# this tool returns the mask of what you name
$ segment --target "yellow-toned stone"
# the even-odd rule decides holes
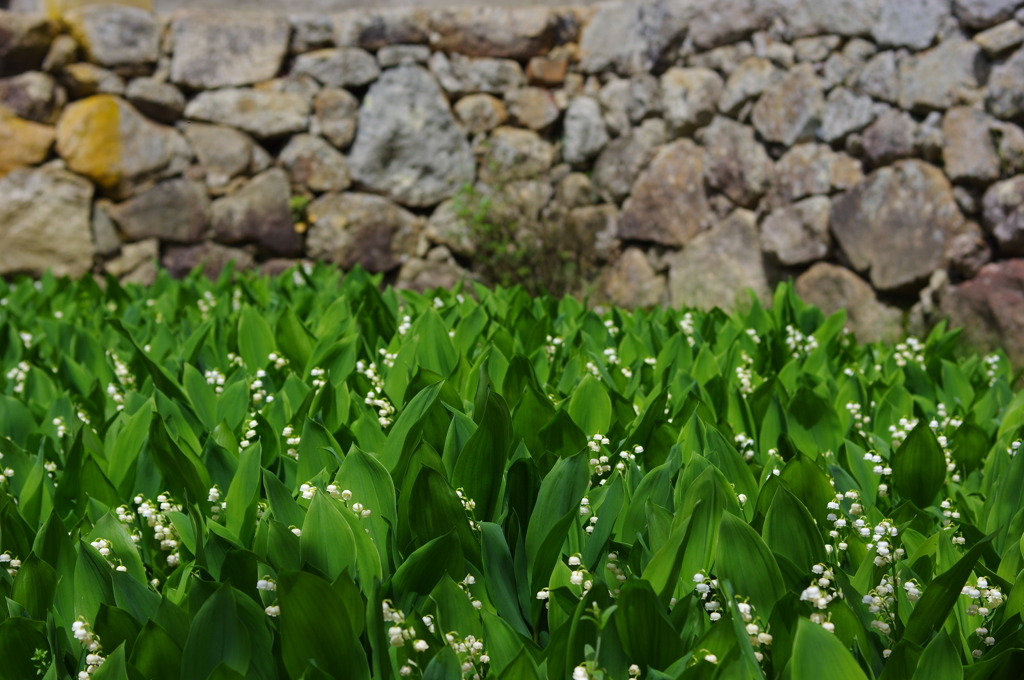
[[[54,141],[55,133],[53,127],[21,119],[6,109],[0,107],[0,167],[0,178],[17,168],[35,165],[45,160]]]
[[[110,95],[97,95],[73,103],[67,107],[58,122],[56,132],[56,146],[58,154],[66,161],[70,169],[93,180],[106,194],[116,198],[124,198],[131,195],[135,188],[150,180],[179,173],[187,166],[191,153],[183,137],[173,128],[156,124],[148,120],[123,99]]]
[[[153,7],[153,0],[45,0],[45,6],[48,13],[52,16],[59,16],[65,12],[75,8],[96,5],[119,5],[139,8],[152,11]]]

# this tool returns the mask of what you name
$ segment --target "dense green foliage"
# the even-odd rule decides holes
[[[926,341],[862,347],[843,331],[843,313],[827,318],[780,286],[769,310],[755,301],[745,313],[590,310],[574,299],[532,298],[519,289],[438,291],[435,297],[378,289],[378,280],[358,271],[345,276],[322,267],[270,279],[225,275],[213,283],[197,275],[144,288],[47,278],[0,287],[0,548],[6,568],[0,572],[0,680],[91,678],[98,680],[492,678],[503,680],[582,678],[986,679],[1020,677],[1023,602],[1024,456],[1013,456],[1024,421],[1024,398],[1011,392],[1012,372],[1002,356],[958,358],[955,333],[938,327]]]

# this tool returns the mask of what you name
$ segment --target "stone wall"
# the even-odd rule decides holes
[[[1024,261],[1024,188],[1024,0],[660,0],[562,8],[372,9],[300,17],[179,13],[167,16],[124,7],[90,7],[67,12],[62,21],[0,11],[0,274],[106,272],[132,282],[152,279],[156,258],[177,274],[205,261],[277,270],[303,257],[385,272],[399,285],[422,288],[481,274],[479,234],[472,212],[484,200],[513,227],[522,242],[571,234],[581,280],[596,296],[622,305],[734,305],[748,286],[766,298],[774,282],[794,277],[800,293],[829,311],[843,307],[862,339],[896,338],[907,323],[917,333],[945,313],[966,324],[978,343],[1003,342],[1024,362]]]

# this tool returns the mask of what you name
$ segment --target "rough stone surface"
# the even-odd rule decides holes
[[[336,147],[340,149],[346,149],[354,141],[359,115],[359,100],[346,90],[333,88],[322,88],[313,99],[313,117],[311,121],[311,128],[326,138]]]
[[[952,182],[979,183],[987,183],[998,179],[1000,174],[1000,159],[991,134],[991,121],[985,114],[966,107],[957,107],[948,111],[944,117],[942,128],[944,143],[943,153],[946,174]]]
[[[387,45],[378,51],[376,57],[378,63],[381,68],[387,68],[402,65],[426,64],[431,56],[430,48],[425,45]]]
[[[653,119],[645,122],[625,136],[612,140],[601,153],[594,164],[593,177],[595,183],[607,200],[620,202],[628,196],[639,174],[647,165],[657,147],[667,142],[667,131],[663,121]]]
[[[389,70],[371,87],[360,115],[361,121],[349,159],[350,168],[354,179],[360,184],[407,206],[420,207],[431,206],[452,195],[461,187],[473,179],[474,162],[471,149],[451,113],[440,89],[428,72],[420,67],[407,66]]]
[[[906,47],[916,50],[921,50],[931,46],[943,23],[950,15],[950,0],[899,0],[895,2],[881,2],[879,17],[872,30],[873,37],[878,44],[885,46]]]
[[[562,84],[568,70],[569,60],[565,55],[556,57],[550,56],[533,56],[527,64],[526,74],[528,82],[533,85],[549,87],[556,87]]]
[[[1014,20],[1009,20],[972,37],[982,48],[989,57],[996,57],[1021,44],[1024,40],[1024,26]]]
[[[233,178],[250,170],[253,158],[253,142],[249,137],[233,128],[199,123],[189,123],[183,131],[196,152],[200,168],[205,172],[207,183],[211,186],[224,186]]]
[[[99,199],[94,202],[91,221],[93,238],[96,254],[105,257],[115,256],[121,251],[122,245],[121,239],[116,226],[110,216],[108,211],[112,204],[108,199]]]
[[[1024,131],[1016,125],[1009,123],[997,123],[993,128],[998,137],[999,142],[998,151],[1002,166],[1007,174],[1015,174],[1024,171]]]
[[[314,192],[342,191],[348,188],[351,184],[347,163],[344,156],[326,141],[321,138],[308,135],[296,135],[280,153],[279,162],[287,171],[293,185],[303,186]]]
[[[310,204],[307,210],[311,223],[307,239],[307,253],[311,257],[333,262],[347,269],[357,264],[372,272],[393,270],[414,254],[422,220],[384,197],[358,193],[329,193]]]
[[[38,70],[47,53],[51,43],[59,32],[59,24],[42,15],[11,12],[0,9],[0,77],[19,74],[25,71]]]
[[[554,158],[554,150],[551,144],[540,137],[536,132],[510,127],[502,126],[493,131],[486,145],[486,152],[480,164],[479,171],[480,178],[484,183],[495,184],[517,179],[527,179],[536,177],[550,169]]]
[[[28,72],[23,74],[0,80],[0,106],[25,119],[44,124],[51,125],[55,123],[67,97],[51,75],[38,72]]]
[[[350,47],[322,49],[300,55],[296,60],[291,73],[311,76],[324,85],[337,88],[358,87],[368,85],[379,77],[380,69],[374,56],[360,48]]]
[[[514,8],[492,7],[477,7],[435,11],[430,14],[431,45],[436,50],[473,56],[496,57],[525,60],[537,54],[547,52],[554,43],[557,35],[557,22],[555,14],[544,6]]]
[[[858,73],[853,84],[855,89],[882,101],[895,104],[899,101],[900,93],[900,75],[895,52],[891,51],[883,51],[873,56]]]
[[[232,126],[247,132],[258,138],[272,138],[305,131],[309,124],[309,102],[299,95],[260,90],[236,89],[223,89],[201,93],[186,106],[185,117],[194,120]]]
[[[796,279],[795,286],[796,292],[804,301],[817,306],[825,315],[830,315],[842,309],[846,311],[846,325],[860,342],[896,342],[902,335],[902,311],[879,302],[870,285],[848,269],[829,263],[822,262],[816,264]]]
[[[107,193],[116,198],[127,196],[138,186],[150,180],[181,172],[190,160],[191,152],[185,139],[175,129],[150,122],[123,99],[107,95],[98,95],[71,104],[64,111],[56,128],[56,149],[70,169],[91,179]]]
[[[586,162],[598,155],[607,143],[609,138],[604,122],[599,103],[591,97],[576,97],[570,104],[565,114],[563,144],[563,158],[568,162],[574,164]]]
[[[89,5],[72,9],[63,14],[63,19],[72,35],[80,45],[87,59],[104,67],[133,66],[156,62],[159,55],[160,31],[156,17],[151,13],[140,8],[112,5]]]
[[[581,66],[584,72],[593,73],[610,68],[626,75],[648,71],[663,58],[686,28],[688,11],[677,3],[661,0],[652,3],[618,2],[601,4],[583,30],[580,41]]]
[[[159,260],[160,252],[160,240],[156,238],[151,238],[135,243],[125,244],[121,250],[121,255],[103,264],[106,272],[126,282],[123,278],[143,267],[150,263],[154,263]],[[136,276],[130,282],[137,282],[140,277]]]
[[[505,95],[508,114],[519,124],[527,128],[540,131],[549,127],[560,118],[561,112],[549,90],[536,87],[526,87],[508,91]],[[492,114],[491,119],[499,117]]]
[[[293,257],[302,254],[302,238],[294,229],[289,204],[290,190],[286,173],[279,169],[271,169],[255,177],[237,192],[213,202],[211,209],[211,225],[214,238],[219,242],[233,245],[245,243],[255,243],[263,253],[276,256]]]
[[[790,146],[799,141],[811,140],[816,136],[824,106],[824,99],[818,79],[810,65],[800,64],[785,75],[779,82],[764,93],[753,108],[752,119],[755,127],[766,140]]]
[[[968,27],[977,29],[986,28],[1010,18],[1021,3],[1017,0],[955,0],[954,4],[957,17]]]
[[[870,279],[875,288],[882,291],[899,290],[921,285],[934,270],[945,266],[945,246],[961,229],[964,221],[954,198],[949,182],[937,168],[921,161],[907,160],[875,171],[861,183],[834,201],[831,217],[832,233],[855,270],[870,274]]]
[[[708,124],[714,116],[717,104],[722,95],[723,82],[720,76],[710,69],[672,67],[662,75],[660,82],[662,97],[661,102],[665,120],[677,135],[688,135],[698,128]]]
[[[471,274],[456,263],[447,249],[442,246],[430,251],[426,258],[413,258],[404,263],[399,272],[395,286],[400,289],[407,289],[422,293],[440,288],[446,290],[451,290],[461,281],[472,278]]]
[[[985,193],[982,204],[984,222],[986,227],[994,237],[1001,251],[1016,256],[1024,254],[1024,176],[1018,176],[992,185]]]
[[[52,43],[41,66],[41,70],[51,74],[59,73],[62,69],[72,63],[77,59],[80,46],[76,40],[69,35],[63,34],[56,37]]]
[[[483,92],[497,94],[521,86],[524,81],[524,75],[521,67],[515,60],[490,58],[470,58],[457,54],[450,58],[440,51],[432,55],[428,62],[432,72],[446,92],[454,96]]]
[[[124,95],[125,85],[124,79],[112,71],[90,63],[81,62],[68,65],[61,73],[60,81],[72,99],[80,99],[97,94],[103,94]]]
[[[940,309],[942,315],[948,317],[952,327],[964,328],[962,338],[965,344],[980,351],[1005,350],[1015,367],[1024,365],[1024,260],[1014,259],[1003,262],[992,263],[983,267],[975,278],[952,287],[942,299]]]
[[[465,129],[472,134],[486,133],[503,124],[508,120],[508,110],[503,102],[492,95],[484,94],[475,94],[461,98],[454,106],[454,112]]]
[[[970,222],[966,225],[964,232],[954,237],[950,242],[947,248],[947,256],[953,270],[966,279],[975,277],[983,266],[992,260],[993,253],[980,227],[976,223]]]
[[[865,159],[870,167],[877,167],[915,155],[915,137],[917,130],[917,124],[909,114],[895,109],[891,109],[880,115],[876,121],[866,129],[863,135],[863,145]]]
[[[0,106],[0,148],[3,152],[0,156],[0,178],[17,168],[39,164],[47,157],[55,139],[55,128],[22,119],[9,113]]]
[[[782,205],[810,196],[828,194],[833,190],[841,190],[849,188],[861,181],[863,177],[859,162],[844,154],[832,151],[827,145],[806,143],[795,146],[781,157],[775,165],[775,182],[773,192],[773,204]]]
[[[425,237],[431,242],[446,247],[454,254],[469,258],[476,255],[476,244],[472,227],[466,218],[468,208],[464,202],[456,198],[444,201],[435,210],[426,222],[423,232]],[[481,193],[487,192],[483,186],[478,189]]]
[[[876,105],[869,96],[856,94],[848,89],[839,87],[829,93],[822,117],[821,138],[826,142],[830,144],[844,139],[848,134],[861,131],[873,122],[876,117]]]
[[[1005,120],[1017,118],[1024,112],[1024,48],[1017,50],[1012,56],[1003,63],[994,66],[989,77],[985,100],[986,108],[992,115]]]
[[[660,111],[660,84],[657,78],[649,74],[640,74],[627,79],[611,78],[602,88],[598,97],[604,111],[605,123],[611,133],[616,136],[626,135],[631,127],[640,123],[648,117]]]
[[[762,299],[767,299],[769,288],[760,252],[755,213],[740,209],[718,223],[710,230],[696,236],[682,251],[668,257],[670,267],[668,288],[672,305],[678,307],[694,306],[707,309],[718,307],[728,311],[747,303],[746,289],[750,289]]]
[[[142,113],[152,119],[167,124],[171,124],[178,120],[183,112],[186,104],[185,97],[178,88],[171,84],[160,82],[152,78],[137,78],[130,82],[125,91],[125,98]]]
[[[430,37],[429,15],[425,10],[403,7],[346,11],[334,16],[335,45],[360,47],[367,50],[375,51],[389,44],[426,44]]]
[[[781,79],[783,73],[770,60],[752,56],[742,61],[726,82],[720,99],[718,103],[719,110],[726,115],[735,116],[748,101],[758,96]]]
[[[293,54],[300,54],[329,47],[333,44],[334,24],[330,16],[320,16],[313,14],[297,14],[288,16],[292,31],[289,52]]]
[[[622,254],[611,266],[607,273],[605,284],[605,294],[613,304],[630,308],[639,308],[652,307],[662,303],[666,297],[666,278],[657,274],[642,250],[632,247],[626,249]]]
[[[704,187],[705,151],[687,139],[682,139],[661,148],[635,183],[632,194],[625,202],[619,225],[619,238],[626,240],[649,241],[669,246],[683,246],[712,223],[712,215]]]
[[[106,211],[117,225],[125,240],[130,242],[153,238],[173,243],[196,243],[204,237],[210,214],[210,204],[205,188],[200,184],[186,179],[178,178],[162,182],[125,202],[109,207]]]
[[[597,188],[594,183],[585,173],[575,172],[567,174],[556,186],[554,201],[560,206],[570,209],[592,205],[598,202],[600,197]]]
[[[255,262],[253,255],[245,250],[225,246],[208,241],[198,245],[173,247],[168,248],[161,259],[161,264],[172,277],[182,278],[201,265],[203,274],[211,280],[216,280],[227,266],[232,263],[236,272],[254,268]]]
[[[775,256],[782,265],[791,266],[802,265],[827,258],[831,251],[831,238],[829,232],[829,222],[831,206],[830,198],[823,196],[815,196],[775,210],[766,217],[761,227],[761,243],[764,251]]]
[[[715,118],[711,125],[698,132],[697,139],[706,148],[706,176],[709,185],[725,193],[733,203],[745,208],[755,208],[761,196],[765,194],[772,182],[773,164],[763,146],[756,141],[753,130],[730,119],[720,116]]]
[[[899,65],[901,86],[900,105],[903,109],[922,112],[946,109],[962,102],[970,101],[979,85],[980,72],[983,67],[983,57],[980,46],[972,41],[954,39],[943,43],[932,49],[901,61]]]
[[[0,179],[0,225],[0,275],[7,276],[22,273],[38,275],[49,269],[55,276],[83,276],[92,267],[93,253],[90,216],[93,187],[86,179],[57,168],[18,169]]]
[[[254,14],[238,13],[227,16],[208,13],[190,13],[176,17],[171,26],[174,49],[170,73],[172,82],[194,89],[207,89],[242,86],[270,79],[277,75],[288,48],[290,27],[286,18]]]

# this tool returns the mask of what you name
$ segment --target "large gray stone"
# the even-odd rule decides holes
[[[213,202],[211,223],[213,236],[219,242],[231,245],[254,242],[265,255],[295,257],[302,253],[302,238],[295,230],[289,205],[291,194],[287,176],[283,170],[274,168],[256,176],[237,192]]]
[[[761,226],[761,243],[764,251],[774,256],[782,265],[789,266],[802,265],[827,258],[831,251],[831,238],[829,232],[829,222],[831,202],[827,196],[815,196],[772,211],[766,218]]]
[[[485,146],[485,153],[479,169],[480,178],[484,183],[495,184],[520,179],[530,179],[541,175],[550,169],[554,158],[554,148],[534,131],[504,126],[495,128]]]
[[[36,169],[20,169],[0,178],[0,222],[0,275],[29,274],[38,276],[49,270],[57,276],[79,277],[88,272],[93,262],[93,244],[90,223],[90,210],[94,187],[89,181],[70,172],[52,167]]]
[[[886,0],[834,0],[827,2],[809,2],[805,0],[773,0],[777,15],[784,18],[791,35],[798,37],[825,34],[835,34],[849,37],[870,35],[880,15],[881,6]]]
[[[975,35],[972,39],[978,43],[990,58],[999,56],[1020,45],[1024,40],[1024,27],[1015,20],[1010,20]]]
[[[795,280],[795,290],[802,300],[818,307],[827,316],[841,310],[846,310],[846,327],[863,343],[883,341],[895,342],[903,335],[902,324],[902,311],[879,302],[874,291],[868,283],[849,270],[833,264],[821,262],[813,266]]]
[[[610,132],[617,136],[627,134],[632,125],[637,125],[650,115],[660,111],[661,104],[659,80],[652,75],[644,73],[625,79],[611,77],[601,90],[598,97],[604,111],[605,122]]]
[[[422,220],[384,197],[358,193],[328,193],[309,205],[307,212],[311,222],[307,240],[307,253],[310,257],[330,261],[348,270],[357,264],[372,272],[390,271],[396,268],[415,254]]]
[[[895,51],[883,51],[873,56],[858,73],[853,83],[854,89],[869,95],[884,102],[895,104],[899,101],[900,93],[900,76]]]
[[[132,80],[128,85],[125,92],[125,98],[142,113],[147,116],[162,123],[171,124],[178,120],[185,109],[186,99],[179,89],[170,83],[162,82],[152,78],[145,77]]]
[[[821,137],[825,142],[831,143],[842,140],[851,133],[859,132],[872,123],[876,117],[876,108],[872,99],[865,95],[859,95],[845,88],[840,87],[833,90],[829,94],[822,118]]]
[[[88,60],[105,67],[136,66],[156,62],[160,53],[160,30],[156,17],[152,13],[139,8],[113,5],[89,5],[75,8],[64,13],[63,19],[73,37],[77,40]]]
[[[279,162],[288,173],[293,185],[299,185],[317,193],[332,191],[342,191],[348,188],[351,184],[348,168],[345,158],[341,153],[322,138],[304,134],[294,136],[280,153]]]
[[[604,286],[605,294],[612,304],[629,309],[651,307],[664,303],[666,296],[666,282],[665,277],[657,274],[644,252],[637,248],[630,247],[611,265],[606,274]]]
[[[311,14],[297,14],[288,16],[292,29],[289,50],[291,54],[301,54],[315,50],[331,47],[334,41],[334,23],[330,16]]]
[[[705,152],[690,140],[681,139],[660,149],[635,184],[630,198],[626,200],[619,224],[619,237],[624,240],[650,241],[669,246],[683,246],[711,224],[713,216],[709,206],[704,185],[705,165]]]
[[[992,115],[1005,120],[1018,118],[1024,111],[1024,49],[1019,49],[1006,61],[993,67],[988,82],[985,99],[986,108]]]
[[[695,130],[708,124],[714,116],[718,102],[722,96],[723,82],[720,76],[712,70],[703,68],[685,68],[671,67],[661,77],[661,106],[665,120],[677,136],[692,134]]]
[[[433,54],[429,60],[429,66],[440,84],[450,95],[457,96],[481,92],[496,94],[500,94],[521,86],[525,80],[521,66],[515,60],[490,58],[470,58],[459,54],[452,55],[450,59],[442,51]]]
[[[984,222],[985,226],[995,238],[1001,252],[1005,254],[1019,256],[1024,254],[1024,176],[1017,176],[994,184],[986,192],[982,201]]]
[[[298,95],[262,90],[236,89],[224,89],[201,93],[186,106],[184,117],[194,120],[235,127],[245,131],[260,139],[273,138],[304,131],[309,127],[309,101]]]
[[[325,86],[340,88],[365,86],[377,79],[380,73],[376,59],[371,54],[360,48],[345,47],[323,49],[310,52],[298,56],[292,68],[292,73],[310,75]]]
[[[894,109],[885,112],[870,126],[865,131],[862,138],[865,159],[870,167],[877,167],[888,164],[897,160],[915,155],[915,136],[919,127],[910,114]]]
[[[404,66],[386,71],[370,89],[363,104],[356,138],[349,159],[352,176],[359,183],[404,205],[415,207],[431,206],[450,196],[474,178],[474,160],[471,149],[448,107],[445,97],[429,72],[419,66]]]
[[[72,103],[65,108],[58,123],[56,133],[56,149],[71,170],[90,178],[113,198],[127,198],[138,188],[153,180],[180,174],[191,161],[192,152],[182,135],[174,128],[158,125],[148,120],[129,104],[120,98],[107,95],[98,95]]]
[[[398,8],[371,8],[348,10],[334,16],[335,42],[337,46],[360,47],[367,50],[374,51],[391,44],[426,44],[430,37],[429,15],[425,10],[410,7]]]
[[[434,11],[430,13],[431,45],[436,50],[472,56],[495,57],[523,60],[545,53],[554,45],[558,32],[558,16],[547,7],[534,6],[530,7],[469,7]]]
[[[756,141],[753,129],[719,115],[709,126],[698,131],[697,139],[706,148],[706,176],[709,185],[723,192],[737,205],[748,208],[754,208],[770,186],[774,169],[773,164],[763,146]]]
[[[894,2],[882,2],[879,18],[873,28],[872,34],[877,43],[884,46],[907,47],[914,50],[921,50],[930,47],[944,23],[951,15],[949,0],[898,0]]]
[[[807,143],[794,146],[775,163],[775,182],[773,192],[773,204],[779,206],[810,196],[827,195],[835,190],[845,190],[860,182],[864,178],[860,162],[842,153],[834,152],[828,145]]]
[[[715,2],[691,2],[693,14],[691,18],[688,33],[697,48],[704,50],[739,41],[758,31],[768,28],[775,9],[773,3],[762,0],[715,0]]]
[[[658,0],[650,3],[626,1],[600,4],[594,15],[584,27],[580,41],[581,68],[584,72],[593,73],[611,69],[627,76],[650,71],[654,65],[660,62],[685,29],[691,10],[682,3]]]
[[[779,82],[764,93],[753,108],[752,119],[756,129],[768,141],[790,146],[797,142],[814,139],[820,125],[820,119],[824,106],[824,98],[819,80],[810,64],[800,64],[788,72]]]
[[[210,203],[204,186],[186,179],[178,178],[162,182],[127,201],[110,207],[106,211],[118,226],[126,241],[138,241],[149,238],[156,238],[173,243],[195,243],[203,238],[209,218]]]
[[[333,88],[324,88],[315,95],[313,102],[313,117],[311,121],[311,127],[326,138],[336,147],[340,149],[346,149],[352,143],[357,129],[359,110],[359,100],[346,90]]]
[[[743,60],[735,71],[731,74],[726,82],[720,99],[718,103],[719,110],[726,115],[735,116],[748,101],[760,95],[780,80],[783,74],[770,60],[752,56]]]
[[[250,171],[253,160],[253,149],[254,143],[248,136],[234,128],[200,123],[189,123],[184,129],[184,133],[195,150],[200,167],[205,174],[208,185],[215,187],[226,185],[232,178]]]
[[[656,149],[667,141],[666,127],[663,121],[651,118],[625,135],[611,141],[600,154],[593,167],[593,181],[608,201],[621,202],[629,195],[639,174],[647,165]]]
[[[953,39],[942,43],[930,50],[902,60],[899,65],[901,86],[900,108],[918,112],[947,109],[959,103],[973,100],[985,67],[981,47],[974,41],[958,39]]]
[[[870,279],[876,289],[884,291],[912,289],[923,285],[933,271],[945,265],[947,243],[962,229],[964,221],[953,195],[949,182],[939,169],[922,161],[908,160],[874,171],[862,183],[834,200],[831,218],[832,233],[855,270],[870,274]]]
[[[577,97],[572,100],[565,114],[563,142],[563,157],[568,163],[575,164],[583,163],[592,159],[604,148],[609,139],[599,103],[591,97]]]
[[[955,11],[957,16],[963,24],[970,28],[981,29],[992,26],[1013,16],[1015,10],[1022,5],[1020,0],[955,0]]]
[[[770,294],[760,251],[755,213],[739,209],[707,231],[698,235],[680,252],[666,258],[670,263],[668,288],[672,305],[676,307],[695,307],[705,309],[717,307],[730,311],[748,302],[746,290],[751,289],[761,300],[767,300]]]
[[[944,140],[943,155],[946,173],[952,182],[975,183],[987,183],[998,179],[1000,175],[1000,159],[992,137],[992,120],[983,113],[966,107],[957,107],[947,111],[943,120],[942,131]]]
[[[236,13],[229,16],[202,12],[180,15],[173,20],[171,28],[174,48],[170,73],[172,82],[194,89],[206,89],[241,86],[271,79],[277,75],[288,49],[290,26],[286,18],[267,15]]]

